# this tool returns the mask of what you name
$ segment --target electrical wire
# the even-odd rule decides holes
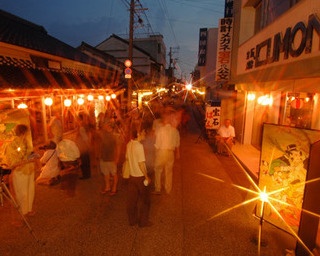
[[[165,1],[163,0],[158,0],[160,6],[163,12],[165,17],[166,17],[166,20],[168,23],[173,36],[174,41],[176,46],[179,47],[179,46],[176,36],[175,32],[169,18],[168,12],[169,14]]]

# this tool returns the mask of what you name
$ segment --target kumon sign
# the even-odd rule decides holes
[[[305,55],[312,53],[312,51],[319,51],[319,45],[313,45],[315,34],[320,39],[320,22],[319,17],[315,14],[311,14],[308,18],[307,24],[301,21],[295,25],[291,27],[287,27],[284,32],[279,32],[274,35],[262,41],[246,52],[246,70],[252,70],[256,68],[264,66],[281,61],[296,59]]]

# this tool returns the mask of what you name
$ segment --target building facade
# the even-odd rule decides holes
[[[230,84],[235,84],[237,95],[235,114],[239,134],[238,139],[244,144],[251,144],[260,150],[263,123],[271,123],[320,130],[320,106],[319,102],[320,92],[319,86],[320,78],[320,2],[316,0],[293,1],[289,0],[280,1],[272,0],[240,0],[234,2],[234,13],[238,13],[234,17],[234,31],[231,75]]]
[[[166,64],[165,60],[166,48],[163,42],[163,36],[151,36],[147,38],[141,38],[133,40],[132,70],[133,70],[132,76],[138,84],[139,88],[150,88],[150,85],[155,86],[153,87],[166,83],[165,74],[165,68]],[[97,49],[108,54],[113,56],[119,61],[124,62],[128,59],[129,53],[129,41],[122,38],[114,34],[96,46]],[[136,72],[133,71],[138,71],[138,75]]]
[[[37,140],[36,143],[45,143],[47,139],[47,125],[54,112],[58,111],[62,115],[64,132],[71,131],[76,128],[75,120],[78,114],[82,112],[94,111],[97,102],[106,105],[106,96],[112,92],[116,92],[118,87],[121,87],[121,76],[123,72],[123,65],[111,57],[98,58],[96,54],[91,56],[56,39],[48,34],[43,27],[6,12],[0,10],[0,111],[21,108],[27,109],[30,115],[30,122],[33,138]],[[103,99],[98,99],[99,95]]]
[[[217,84],[215,80],[216,61],[217,51],[217,46],[218,28],[205,28],[201,29],[200,28],[199,45],[198,64],[196,69],[198,73],[198,79],[193,81],[196,87],[202,87],[206,88],[206,96],[205,100],[207,101],[217,99],[220,97],[216,94]]]

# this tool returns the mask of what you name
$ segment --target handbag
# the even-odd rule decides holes
[[[130,176],[130,168],[128,159],[126,159],[123,164],[122,169],[122,176],[124,179],[128,179]]]

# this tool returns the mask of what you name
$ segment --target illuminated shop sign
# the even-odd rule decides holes
[[[258,44],[253,48],[249,50],[246,54],[246,70],[252,69],[280,61],[280,54],[283,54],[283,60],[286,60],[290,58],[296,58],[303,54],[310,54],[312,50],[312,43],[313,37],[316,32],[320,38],[320,21],[316,14],[309,15],[308,23],[299,22],[293,27],[289,27],[285,30],[284,35],[280,32]],[[317,46],[318,51],[320,46]]]
[[[220,126],[220,118],[221,110],[221,106],[220,104],[217,106],[211,106],[206,107],[206,114],[205,125],[206,129],[218,129]]]
[[[233,18],[225,18],[220,20],[218,34],[217,58],[216,73],[216,81],[227,81],[231,78],[230,77],[231,55],[232,49],[233,25]]]

